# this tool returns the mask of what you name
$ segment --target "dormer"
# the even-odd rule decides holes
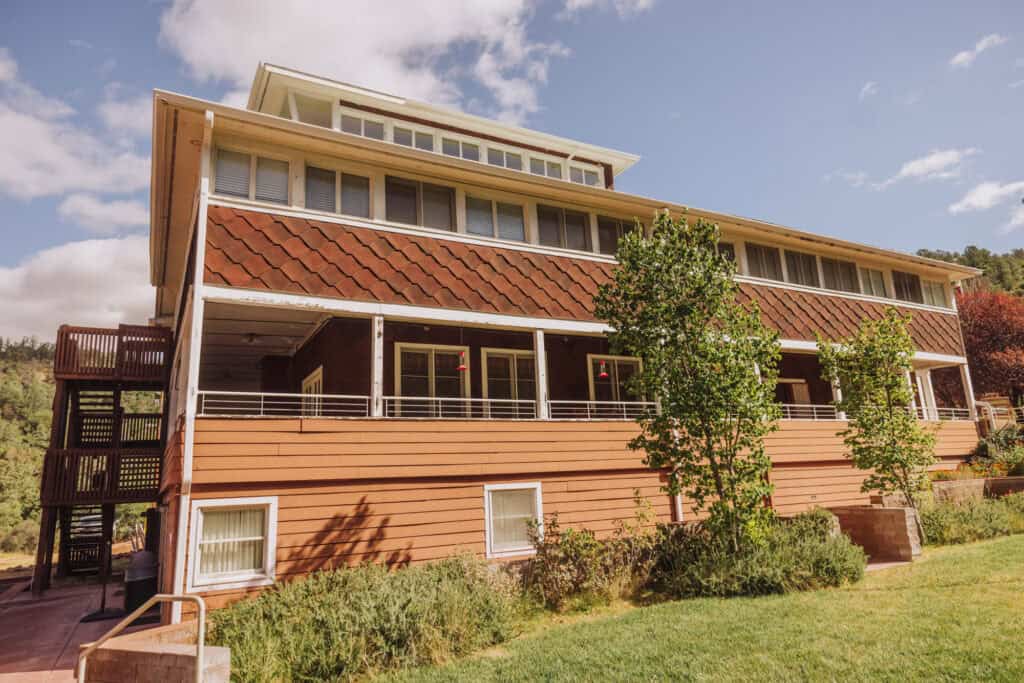
[[[572,183],[613,190],[615,177],[639,160],[638,156],[505,124],[469,114],[318,77],[269,64],[261,64],[257,70],[247,106],[250,110],[394,144]]]

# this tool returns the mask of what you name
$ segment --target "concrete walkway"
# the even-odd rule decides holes
[[[81,624],[81,618],[99,608],[101,586],[97,584],[84,584],[56,588],[46,591],[40,599],[33,599],[27,591],[0,602],[0,682],[6,683],[10,681],[57,682],[73,681],[79,645],[96,640],[118,623],[118,619]],[[107,607],[119,607],[122,603],[118,584],[107,587]],[[128,631],[139,630],[146,627],[138,627]]]

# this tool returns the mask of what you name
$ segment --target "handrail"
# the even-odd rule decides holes
[[[122,620],[98,640],[88,644],[79,656],[77,668],[77,680],[81,683],[85,683],[87,658],[107,641],[121,632],[132,622],[158,602],[192,602],[197,605],[198,615],[195,672],[195,683],[202,683],[205,646],[205,623],[206,611],[205,604],[202,598],[196,595],[156,594],[148,599],[145,603]]]

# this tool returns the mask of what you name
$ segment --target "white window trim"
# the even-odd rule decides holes
[[[555,249],[566,254],[593,254],[614,259],[612,256],[601,254],[594,243],[594,232],[596,228],[596,215],[593,210],[575,205],[558,202],[552,202],[537,200],[532,203],[533,214],[532,219],[537,231],[537,245],[547,249]],[[539,219],[539,210],[541,206],[558,209],[564,212],[568,211],[582,214],[586,217],[587,239],[591,242],[589,250],[581,250],[569,248],[561,245],[556,246],[540,244]],[[563,219],[560,225],[560,240],[565,237],[565,224]],[[506,243],[509,241],[501,240]]]
[[[403,396],[401,389],[401,352],[406,349],[420,351],[445,351],[464,352],[463,358],[467,370],[462,371],[461,394],[460,398],[465,399],[470,398],[470,375],[471,371],[470,350],[468,346],[456,345],[444,345],[424,343],[394,342],[394,350],[395,396],[409,399],[420,398],[435,398],[435,378],[434,363],[430,362],[428,366],[428,385],[430,392],[430,397]]]
[[[301,393],[303,394],[302,407],[302,415],[312,417],[322,415],[322,400],[320,397],[325,393],[323,389],[323,366],[320,365],[303,379],[301,386]],[[320,391],[309,391],[318,387]],[[307,399],[306,396],[313,396],[318,398],[313,398]]]
[[[488,399],[488,385],[487,362],[489,355],[507,355],[514,356],[517,363],[519,357],[535,359],[535,352],[530,349],[516,349],[492,347],[481,347],[482,360],[481,377],[482,384],[481,391],[482,398]],[[518,397],[518,385],[514,380],[512,386],[514,395],[512,400],[520,400]]]
[[[304,210],[318,215],[329,216],[342,216],[365,220],[375,220],[375,204],[374,200],[376,181],[376,174],[369,168],[352,165],[325,157],[306,156],[302,167],[303,187],[303,204],[305,200],[305,186],[306,168],[311,167],[334,172],[335,176],[335,203],[337,210],[332,212],[309,208],[304,206]],[[356,176],[368,179],[368,192],[369,218],[345,213],[342,203],[342,175]]]
[[[393,119],[387,131],[387,141],[400,146],[422,152],[429,152],[444,156],[439,150],[440,139],[442,131],[434,128],[404,121],[405,120]],[[395,127],[413,131],[413,138],[411,146],[402,145],[394,141],[394,131]],[[416,146],[415,141],[415,133],[419,133],[431,136],[433,141],[432,149],[425,150]]]
[[[528,173],[528,165],[529,151],[524,149],[517,148],[499,144],[488,143],[485,140],[484,145],[485,153],[482,157],[482,163],[498,168],[503,168],[512,171],[522,173]],[[500,151],[503,155],[503,165],[490,164],[488,155],[491,150]],[[520,169],[514,169],[507,166],[507,154],[512,154],[520,157]]]
[[[568,159],[531,150],[524,150],[524,173],[538,177],[544,177],[553,180],[559,180],[565,182],[570,182],[568,176]],[[530,169],[530,160],[534,158],[545,161],[545,171],[544,175],[532,173]],[[562,175],[558,179],[547,174],[547,163],[554,163],[560,166]],[[578,182],[573,184],[580,185]]]
[[[360,126],[361,131],[357,136],[373,140],[379,140],[376,138],[369,137],[365,135],[365,122],[369,121],[380,124],[384,130],[384,137],[382,141],[390,141],[391,137],[387,119],[383,118],[355,109],[339,105],[337,105],[337,119],[335,123],[336,130],[340,132],[344,132],[348,135],[357,135],[352,133],[348,133],[342,130],[341,121],[342,115],[360,119],[364,122]]]
[[[274,583],[276,579],[277,526],[278,510],[278,498],[274,496],[218,499],[193,499],[190,508],[189,553],[187,593],[266,586]],[[266,511],[266,537],[264,543],[264,568],[262,572],[246,575],[235,575],[218,580],[197,581],[199,542],[201,530],[201,510],[205,508],[251,508],[264,507]]]
[[[595,361],[627,361],[636,362],[638,366],[638,371],[642,371],[642,360],[638,357],[604,354],[595,354],[587,353],[588,384],[590,401],[596,401],[593,366]],[[620,397],[617,401],[622,402],[626,400]]]
[[[482,237],[495,240],[502,243],[515,243],[524,244],[529,242],[530,238],[528,215],[530,208],[520,197],[487,191],[477,192],[469,187],[459,192],[459,201],[461,205],[462,226],[466,235],[477,237]],[[515,240],[499,237],[498,211],[497,204],[517,205],[522,211],[524,240]],[[492,232],[489,236],[468,231],[468,212],[467,199],[470,197],[491,202]]]
[[[437,153],[450,158],[456,158],[475,163],[486,163],[486,149],[485,142],[479,139],[452,132],[438,129],[436,135],[439,142]],[[447,155],[443,150],[443,141],[446,139],[459,142],[459,156]],[[466,158],[462,154],[462,149],[463,143],[478,147],[478,159],[476,160]]]
[[[592,164],[578,161],[571,158],[566,163],[569,173],[569,177],[565,178],[568,181],[578,185],[582,185],[588,187],[605,188],[604,173],[603,168]],[[577,168],[584,172],[584,180],[581,182],[571,181],[571,172],[572,168]],[[597,173],[597,183],[591,186],[585,182],[585,171],[591,171]]]
[[[542,482],[517,482],[515,483],[491,484],[484,484],[485,534],[485,541],[486,555],[487,559],[532,555],[536,553],[536,549],[532,546],[527,546],[520,548],[497,551],[492,550],[492,525],[490,495],[492,491],[511,490],[533,489],[535,493],[535,504],[539,533],[543,539],[544,527],[544,519],[542,503]]]
[[[214,187],[212,192],[216,192],[217,175],[216,171],[217,157],[221,150],[243,154],[249,157],[249,191],[248,200],[270,207],[290,207],[294,205],[295,199],[292,183],[294,158],[280,152],[251,147],[246,145],[237,145],[230,142],[218,143],[214,144],[213,151],[212,178]],[[256,181],[257,157],[284,162],[288,165],[288,196],[284,205],[255,199]],[[222,196],[238,199],[236,195],[224,195]],[[302,171],[303,181],[305,176],[305,168]]]
[[[782,247],[780,250],[783,274],[787,283],[815,289],[826,289],[823,284],[823,275],[819,255],[815,253],[786,247]],[[791,276],[788,270],[787,256],[790,252],[797,256],[809,256],[813,258],[815,263],[815,272],[819,281],[818,285],[806,285],[792,281]]]

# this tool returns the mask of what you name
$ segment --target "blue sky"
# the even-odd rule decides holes
[[[149,144],[149,91],[159,88],[238,103],[260,59],[517,122],[523,125],[643,155],[640,163],[618,179],[618,189],[907,251],[922,247],[960,249],[971,243],[1002,251],[1024,246],[1024,3],[1018,2],[669,2],[665,0],[468,0],[389,2],[376,5],[307,2],[293,4],[256,1],[241,3],[10,3],[0,30],[0,211],[4,245],[0,261],[0,336],[48,336],[61,320],[103,324],[143,319],[151,309],[152,294],[145,282]]]

